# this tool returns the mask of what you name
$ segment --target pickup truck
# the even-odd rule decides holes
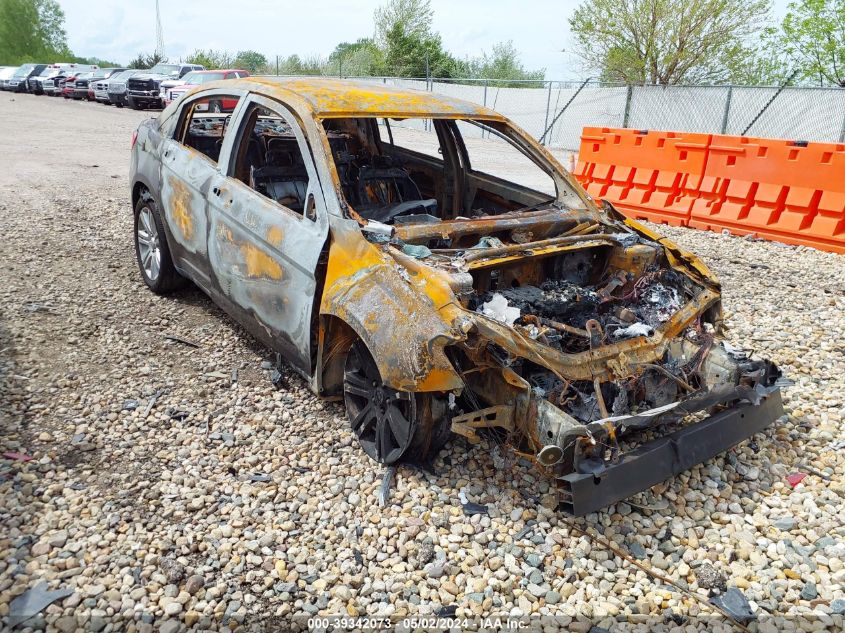
[[[162,63],[155,66],[145,73],[140,73],[130,78],[127,82],[127,104],[134,109],[140,109],[150,107],[163,108],[161,93],[161,83],[170,80],[179,80],[191,71],[204,70],[204,66],[193,64],[170,64]]]
[[[124,68],[102,68],[78,78],[75,84],[75,90],[74,99],[88,99],[90,102],[96,99],[94,92],[94,84],[97,82],[107,80],[114,75],[125,70]]]
[[[28,92],[28,78],[39,75],[47,66],[46,64],[39,64],[29,63],[19,67],[8,81],[6,85],[6,89],[13,92]]]
[[[194,71],[186,75],[178,84],[171,86],[165,91],[163,83],[162,88],[162,96],[165,107],[185,94],[196,86],[212,81],[243,78],[251,75],[248,71],[240,69],[218,69],[216,70]],[[231,112],[237,103],[236,99],[220,99],[211,101],[206,108],[211,112]]]

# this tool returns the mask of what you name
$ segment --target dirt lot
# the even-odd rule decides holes
[[[693,630],[732,629],[716,620],[707,598],[731,586],[748,598],[760,631],[835,629],[845,613],[845,432],[845,257],[805,249],[673,228],[666,231],[683,246],[702,255],[724,282],[730,341],[775,359],[796,384],[784,390],[788,418],[738,448],[659,487],[583,520],[569,520],[538,503],[549,485],[495,447],[452,442],[435,463],[435,474],[400,468],[386,507],[376,501],[383,474],[354,443],[340,406],[318,402],[293,374],[278,392],[269,381],[268,355],[195,289],[162,299],[145,290],[133,256],[127,177],[130,133],[146,114],[83,102],[0,93],[0,449],[0,617],[9,615],[10,601],[43,580],[72,592],[25,625],[36,630],[173,630],[245,625],[289,627],[292,617],[319,614],[392,616],[436,614],[544,615],[546,627],[588,631],[591,622],[608,629],[625,620],[646,630],[665,623]],[[488,507],[488,514],[464,515],[460,497]],[[786,477],[800,471],[810,474],[793,489]],[[624,558],[582,530],[613,542]],[[197,349],[166,339],[169,334],[193,341]]]

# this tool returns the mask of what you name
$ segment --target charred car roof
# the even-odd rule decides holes
[[[203,84],[201,89],[236,88],[252,91],[284,102],[303,114],[308,113],[317,118],[358,117],[374,116],[395,118],[428,116],[442,118],[461,118],[465,117],[504,121],[504,117],[495,111],[471,102],[431,92],[395,87],[367,81],[324,78],[262,78],[251,77]]]

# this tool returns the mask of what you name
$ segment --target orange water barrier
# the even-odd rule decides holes
[[[845,253],[845,144],[809,142],[709,134],[586,127],[582,133],[579,161],[574,174],[593,197],[608,200],[621,212],[632,218],[719,231],[724,230],[740,235],[752,234],[778,242],[811,246],[822,250]]]

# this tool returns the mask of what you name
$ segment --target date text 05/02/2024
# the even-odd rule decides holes
[[[527,620],[516,618],[485,617],[474,619],[451,617],[408,617],[395,622],[389,618],[369,617],[334,616],[323,616],[308,619],[307,623],[309,631],[350,630],[406,630],[449,631],[469,629],[495,631],[518,631],[530,625]]]

